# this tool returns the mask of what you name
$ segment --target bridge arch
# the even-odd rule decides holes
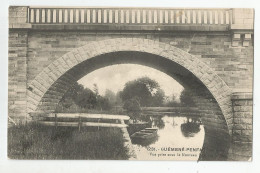
[[[182,50],[171,45],[152,40],[147,39],[131,38],[120,38],[116,39],[111,39],[100,41],[93,41],[82,47],[74,49],[72,52],[67,53],[58,59],[53,62],[47,67],[39,74],[35,78],[29,85],[28,90],[28,112],[32,112],[36,110],[41,101],[42,98],[49,88],[66,73],[74,67],[87,60],[90,60],[94,57],[110,53],[117,52],[142,52],[160,56],[176,63],[185,68],[195,76],[203,83],[213,96],[217,102],[224,116],[227,123],[229,129],[231,129],[232,124],[229,120],[232,118],[231,99],[230,101],[231,92],[229,88],[221,78],[207,65],[202,61],[196,57]],[[69,77],[74,78],[73,75]]]
[[[56,106],[64,94],[71,86],[75,82],[88,73],[99,68],[110,65],[124,63],[135,63],[150,66],[169,74],[186,88],[190,88],[194,94],[195,99],[203,100],[199,106],[203,111],[202,114],[205,115],[203,119],[207,128],[211,133],[213,137],[216,131],[225,134],[231,135],[232,123],[232,115],[231,92],[229,88],[221,78],[206,64],[201,60],[194,56],[182,50],[171,45],[148,39],[132,38],[119,38],[90,42],[84,46],[77,48],[72,51],[67,53],[50,64],[40,73],[36,77],[28,86],[27,95],[27,113],[39,110],[53,112]],[[203,110],[206,106],[212,108],[219,110],[215,112],[211,110]],[[216,126],[211,124],[217,124]]]

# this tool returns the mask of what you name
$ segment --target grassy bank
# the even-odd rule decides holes
[[[32,124],[13,126],[8,129],[8,157],[12,159],[95,159],[100,160],[104,159],[117,160],[127,159],[127,149],[123,145],[123,138],[120,129],[110,128],[105,128],[98,131],[97,128],[88,129],[84,128],[80,133],[77,128],[65,127],[58,127],[56,130],[55,127],[48,127],[32,123]]]

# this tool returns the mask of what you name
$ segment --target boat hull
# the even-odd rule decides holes
[[[153,138],[157,136],[157,133],[158,129],[152,128],[146,128],[142,130],[131,135],[131,138],[134,139],[143,139],[141,140],[149,139]]]

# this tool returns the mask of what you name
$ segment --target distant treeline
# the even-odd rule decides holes
[[[83,85],[76,83],[68,90],[60,101],[57,109],[67,110],[71,109],[92,110],[101,110],[99,111],[109,110],[114,107],[122,107],[127,110],[131,105],[135,104],[134,108],[135,107],[152,107],[175,106],[180,106],[186,104],[190,105],[194,105],[194,103],[190,97],[190,93],[183,89],[179,100],[173,94],[172,98],[166,97],[164,91],[161,89],[159,84],[155,81],[147,77],[143,77],[127,82],[124,87],[123,90],[116,93],[108,89],[106,90],[104,95],[100,95],[97,84],[93,84],[93,90],[88,88],[84,88]]]

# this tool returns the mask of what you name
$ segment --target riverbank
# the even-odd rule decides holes
[[[147,115],[176,115],[193,116],[197,116],[199,113],[199,111],[197,107],[177,106],[179,107],[143,107],[141,108],[142,112],[142,114]]]
[[[153,114],[160,113],[164,113],[168,114],[173,113],[196,113],[199,111],[197,107],[180,106],[177,106],[173,107],[141,107],[142,114],[143,113],[155,113]],[[74,112],[81,113],[89,113],[108,114],[121,114],[126,115],[127,113],[127,111],[120,106],[115,106],[108,110],[87,109],[81,108],[75,108],[63,109],[59,108],[56,112],[63,113],[76,113]]]
[[[98,130],[95,128],[86,128],[79,132],[77,128],[65,127],[60,127],[56,129],[53,127],[48,127],[44,126],[34,123],[30,123],[31,124],[13,126],[8,129],[8,157],[11,159],[30,159],[28,160],[37,159],[64,159],[71,160],[75,159],[108,160],[125,160],[129,158],[127,154],[128,150],[124,145],[123,135],[120,129],[114,128],[101,128]]]

